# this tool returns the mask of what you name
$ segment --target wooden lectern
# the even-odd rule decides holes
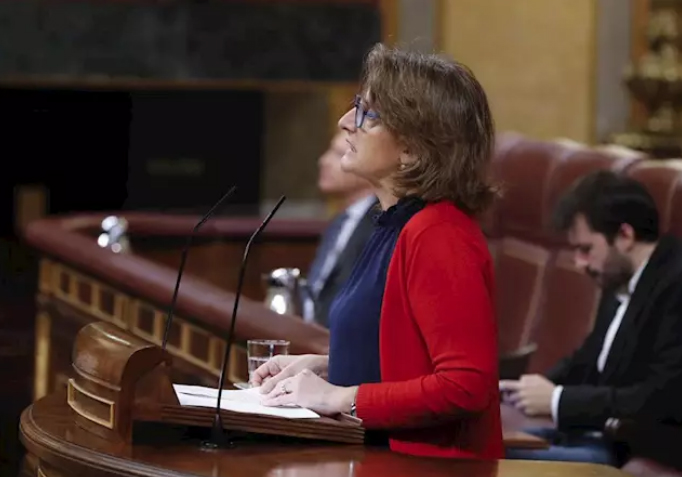
[[[358,445],[330,445],[323,440],[361,444],[364,430],[355,422],[325,418],[313,419],[289,419],[221,411],[224,429],[264,434],[311,438],[318,441],[283,440],[262,435],[229,449],[214,448],[209,453],[194,436],[186,432],[188,426],[208,427],[213,424],[214,408],[180,406],[169,377],[170,357],[159,347],[132,336],[114,325],[98,321],[79,330],[73,350],[74,379],[68,381],[67,401],[59,391],[42,398],[27,408],[22,415],[20,426],[21,439],[28,451],[23,474],[38,477],[89,476],[153,477],[161,475],[218,477],[271,476],[389,477],[420,475],[434,476],[511,477],[520,475],[538,477],[550,474],[559,477],[625,477],[624,473],[616,469],[598,465],[548,462],[454,460],[413,457],[397,454],[386,448]],[[140,426],[133,441],[133,426],[139,422],[155,422],[163,424],[181,424],[173,427],[181,432],[159,432],[157,426]]]
[[[132,444],[133,426],[135,422],[153,422],[189,426],[212,427],[216,408],[185,406],[180,405],[169,376],[171,356],[158,346],[131,335],[115,325],[103,322],[94,322],[83,327],[77,335],[73,350],[73,367],[76,377],[68,380],[67,403],[75,413],[77,425],[110,441],[125,444]],[[323,417],[312,419],[292,419],[220,410],[224,429],[248,433],[269,434],[361,445],[364,441],[364,430],[357,420],[343,416],[336,418]]]

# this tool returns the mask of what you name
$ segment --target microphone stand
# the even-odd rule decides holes
[[[223,430],[223,423],[220,413],[221,405],[220,407],[227,368],[234,338],[234,333],[238,308],[243,284],[247,261],[252,243],[262,232],[285,200],[286,196],[281,196],[275,206],[256,230],[249,239],[245,248],[239,273],[237,288],[235,295],[230,327],[222,363],[218,386],[218,392],[214,418],[210,440],[204,443],[205,447],[209,449],[213,449],[229,447],[233,447],[234,443],[231,439],[227,439]]]
[[[182,252],[180,264],[177,277],[171,302],[168,311],[165,330],[163,335],[162,348],[165,351],[170,331],[178,296],[180,283],[186,262],[189,250],[194,237],[203,224],[211,217],[222,203],[234,193],[236,186],[232,186],[211,208],[200,220],[194,227],[187,239],[185,246]]]

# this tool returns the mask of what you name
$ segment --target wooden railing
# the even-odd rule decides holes
[[[151,343],[161,343],[183,246],[198,217],[156,214],[118,213],[128,221],[132,253],[117,254],[97,246],[96,239],[103,215],[79,215],[35,221],[25,229],[25,239],[40,255],[40,269],[37,296],[36,350],[34,397],[40,397],[65,384],[70,375],[71,351],[76,332],[85,324],[97,320],[110,322]],[[245,243],[261,221],[256,218],[243,219],[214,219],[201,229],[190,252],[180,288],[175,315],[169,334],[168,349],[173,356],[175,378],[214,386],[219,373],[234,302],[234,290]],[[285,266],[307,269],[312,258],[324,223],[316,221],[280,221],[274,220],[252,249],[235,329],[236,345],[233,349],[228,377],[232,381],[247,379],[244,340],[255,338],[288,339],[293,353],[326,353],[328,346],[328,331],[322,327],[304,323],[299,317],[277,314],[262,306],[263,288],[260,274],[275,268]]]

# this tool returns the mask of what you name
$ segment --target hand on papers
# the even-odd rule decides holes
[[[310,410],[297,407],[275,407],[262,405],[263,396],[258,388],[242,390],[224,390],[221,397],[221,409],[250,414],[257,414],[284,417],[293,419],[320,418],[318,414]],[[207,407],[216,408],[218,389],[197,386],[180,385],[175,384],[174,389],[182,406],[190,406]]]
[[[552,396],[555,386],[551,381],[540,375],[534,374],[532,375],[524,375],[518,380],[500,380],[499,387],[504,401],[511,404],[528,416],[547,416],[551,415],[551,404]]]
[[[290,356],[276,355],[258,368],[253,373],[250,384],[255,387],[260,387],[263,394],[270,393],[278,383],[287,378],[291,378],[306,369],[319,376],[326,375],[328,364],[328,357],[320,355],[308,355]]]
[[[356,392],[358,387],[347,388],[332,385],[308,369],[305,369],[296,375],[282,379],[265,395],[262,403],[267,406],[280,406],[295,405],[318,412],[323,415],[334,415],[340,413],[349,413]]]

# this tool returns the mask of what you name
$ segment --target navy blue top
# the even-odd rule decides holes
[[[328,375],[329,383],[340,386],[352,386],[381,381],[379,350],[379,328],[381,307],[388,268],[398,237],[402,229],[412,216],[424,207],[425,203],[420,198],[408,197],[400,200],[397,204],[382,212],[375,219],[375,229],[365,246],[363,253],[359,256],[347,281],[336,297],[330,309],[329,316],[330,341]]]

